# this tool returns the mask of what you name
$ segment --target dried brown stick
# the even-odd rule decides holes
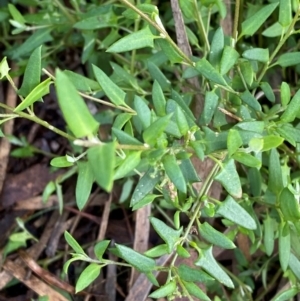
[[[179,5],[178,0],[171,0],[171,6],[174,19],[176,35],[177,43],[178,47],[188,56],[190,57],[193,55],[192,52],[191,47],[189,43],[186,31],[182,13]],[[204,106],[204,100],[203,96],[199,93],[197,93],[195,97],[194,113],[196,117],[200,117],[199,116],[203,110]],[[199,79],[195,77],[187,80],[190,85],[197,91],[200,92],[201,88],[200,89],[200,84],[198,80]],[[187,67],[183,65],[183,69]]]
[[[52,286],[54,286],[63,290],[71,294],[75,294],[75,288],[66,282],[65,282],[46,270],[40,267],[38,264],[26,251],[20,250],[18,253],[23,262],[30,268],[32,272],[33,272],[37,275],[44,281],[48,283]]]
[[[40,255],[47,245],[51,235],[53,226],[58,216],[58,212],[55,211],[52,215],[41,236],[38,243],[35,244],[31,247],[27,251],[30,256],[35,259],[39,258]],[[0,274],[0,290],[4,288],[7,284],[7,283],[11,281],[13,277],[11,274],[4,270]],[[17,264],[23,264],[20,258],[18,258],[12,263]]]
[[[145,207],[138,209],[136,213],[135,234],[134,238],[135,237],[133,246],[134,250],[141,253],[145,252],[148,248],[148,243],[150,231],[150,224],[149,217],[151,213],[151,205],[143,206]],[[132,268],[131,273],[131,275],[129,283],[129,287],[133,286],[132,285],[136,280],[139,274],[137,270]]]
[[[8,259],[3,266],[4,270],[8,273],[13,277],[17,279],[28,287],[35,292],[40,296],[48,296],[49,300],[50,301],[69,301],[48,285],[36,277],[32,275],[28,280],[27,275],[27,273],[24,267],[22,265],[24,264],[17,263],[9,260]]]

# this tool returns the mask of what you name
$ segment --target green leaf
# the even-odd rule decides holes
[[[190,120],[195,121],[195,117],[193,113],[189,107],[189,105],[187,103],[176,90],[172,90],[171,92],[171,96],[172,100],[174,100],[181,108],[185,114]]]
[[[101,87],[98,82],[95,81],[82,75],[68,70],[64,70],[63,72],[69,79],[73,84],[77,90],[85,92],[97,91],[101,90]]]
[[[126,93],[117,86],[101,69],[94,65],[92,65],[93,71],[97,81],[101,86],[104,92],[113,104],[118,105],[122,105],[127,106],[125,102]]]
[[[190,128],[185,115],[183,112],[183,110],[178,106],[177,106],[175,114],[177,126],[178,126],[180,132],[183,136],[186,135]]]
[[[143,138],[146,143],[152,146],[153,145],[155,145],[158,139],[165,130],[169,122],[170,122],[171,114],[167,115],[162,117],[160,117],[149,126],[143,133]]]
[[[202,58],[197,62],[195,67],[197,71],[207,79],[215,83],[223,86],[227,86],[227,84],[225,80],[221,74],[204,58]]]
[[[221,102],[220,101],[218,108],[214,113],[213,122],[213,127],[218,128],[219,128],[228,124],[228,122],[226,118],[226,115],[222,112],[220,111],[223,110],[221,109],[226,110],[223,103]]]
[[[201,181],[198,174],[195,169],[194,166],[189,158],[187,159],[185,159],[181,160],[181,164],[179,166],[182,173],[187,183],[193,183]]]
[[[217,175],[215,178],[216,181],[220,182],[225,189],[230,194],[234,197],[239,198],[242,196],[242,191],[240,179],[238,173],[237,173],[235,164],[233,159],[230,159],[229,161],[225,163],[222,169]]]
[[[132,115],[128,113],[121,113],[117,115],[113,123],[113,127],[118,129],[122,129],[126,124],[132,117]]]
[[[257,48],[250,48],[252,49],[245,50],[242,54],[243,57],[249,60],[253,60],[258,61],[264,63],[268,62],[269,60],[269,49]]]
[[[150,249],[145,252],[144,251],[144,255],[148,256],[153,258],[158,257],[165,255],[169,253],[167,244],[160,244],[162,245],[158,245]]]
[[[26,23],[24,18],[17,8],[12,4],[9,3],[8,5],[8,9],[13,19],[21,24],[25,24]]]
[[[97,259],[101,261],[103,259],[103,255],[110,243],[110,240],[103,240],[99,242],[94,246],[94,253],[97,258]]]
[[[25,42],[20,45],[17,49],[12,52],[12,59],[15,60],[19,58],[20,57],[27,55],[32,52],[37,48],[42,45],[53,40],[52,36],[50,34],[52,28],[43,28],[37,30],[31,35],[29,37]]]
[[[266,151],[270,150],[274,148],[276,148],[282,144],[284,140],[284,138],[277,136],[273,135],[269,135],[262,138],[263,140],[263,147],[261,151]]]
[[[239,38],[245,35],[247,35],[251,36],[260,28],[262,24],[264,24],[267,19],[272,13],[276,8],[278,5],[278,3],[274,3],[264,6],[258,11],[253,15],[247,19],[242,23],[242,31]]]
[[[125,132],[121,130],[116,128],[112,128],[112,131],[113,133],[117,138],[120,144],[137,145],[143,145],[143,143],[138,140]]]
[[[25,69],[22,85],[20,89],[18,90],[18,94],[19,94],[25,97],[26,96],[40,83],[41,71],[41,50],[42,46],[40,46],[32,52],[29,59]]]
[[[260,85],[265,95],[270,102],[274,103],[275,101],[275,95],[272,88],[269,83],[265,82],[262,82],[261,85]]]
[[[143,176],[139,181],[134,191],[131,199],[130,206],[135,206],[149,193],[153,190],[156,185],[160,180],[161,177],[159,173],[152,168],[149,168],[149,169]]]
[[[270,155],[269,158],[269,174],[268,187],[273,193],[277,194],[282,190],[283,186],[282,173],[278,151],[275,149],[271,149]]]
[[[179,239],[183,229],[182,227],[178,230],[174,230],[174,229],[166,225],[165,223],[158,219],[154,217],[150,217],[150,221],[153,227],[160,237],[164,240],[168,247],[168,252],[171,253],[174,249],[175,245],[179,242]]]
[[[150,298],[154,298],[157,299],[172,295],[172,294],[176,289],[177,286],[175,281],[171,281],[162,286],[158,289],[153,292],[149,295]]]
[[[158,82],[161,87],[163,91],[168,91],[170,88],[170,82],[164,74],[157,65],[150,61],[149,60],[147,64],[148,70],[152,78]]]
[[[280,0],[279,3],[279,23],[284,27],[286,27],[290,25],[292,21],[292,13],[291,0]]]
[[[213,256],[212,251],[212,246],[207,249],[203,250],[201,255],[199,259],[195,262],[195,265],[198,266],[202,267],[205,271],[211,275],[217,280],[226,286],[230,288],[234,288],[234,284],[233,283],[229,277],[218,264]]]
[[[114,180],[120,179],[124,177],[136,167],[137,167],[141,160],[141,151],[136,151],[129,153],[120,165],[116,170],[114,176]]]
[[[193,149],[194,150],[197,157],[202,161],[203,161],[205,156],[204,151],[204,146],[202,142],[200,141],[192,141],[191,140],[190,145]]]
[[[284,29],[280,23],[278,22],[276,22],[270,26],[262,32],[262,35],[268,37],[276,37],[280,36],[284,33],[285,33],[287,28]]]
[[[161,117],[166,115],[166,101],[164,96],[163,91],[159,83],[155,80],[153,84],[152,91],[152,99],[155,111],[157,115]]]
[[[207,241],[222,248],[227,249],[233,249],[237,247],[235,245],[227,236],[213,228],[211,225],[206,222],[203,222],[205,223],[199,225],[198,229],[201,236]]]
[[[299,289],[297,288],[290,288],[286,290],[282,292],[281,292],[274,297],[271,301],[287,301],[292,299],[299,291]]]
[[[276,62],[276,64],[280,65],[282,67],[287,67],[296,65],[300,63],[300,52],[289,52],[281,55]]]
[[[176,248],[176,252],[180,257],[184,258],[188,258],[192,256],[191,255],[183,246],[179,245],[178,244]]]
[[[82,255],[78,254],[72,254],[73,257],[66,262],[65,263],[63,266],[63,270],[66,275],[68,273],[68,269],[71,263],[75,261],[81,260],[85,261],[86,259],[86,257]]]
[[[76,188],[75,192],[76,200],[77,207],[81,210],[83,209],[87,202],[91,193],[92,186],[94,182],[94,177],[93,172],[91,166],[88,162],[84,161],[79,161],[77,162],[78,168],[78,175],[76,184]]]
[[[241,137],[239,133],[240,132],[235,129],[230,129],[228,133],[227,139],[227,143],[228,155],[230,158],[243,144],[243,142]]]
[[[49,198],[56,189],[55,183],[52,181],[50,181],[45,187],[43,191],[42,198],[43,203],[46,203],[47,202]]]
[[[191,46],[195,46],[198,50],[200,48],[199,43],[199,41],[196,35],[189,27],[185,26],[185,30],[189,41],[191,45]]]
[[[194,18],[196,14],[195,10],[193,8],[193,0],[179,0],[180,7],[184,15],[187,19],[194,19]]]
[[[161,196],[162,195],[149,194],[147,195],[135,205],[132,208],[133,211],[137,210],[153,202],[156,198]]]
[[[7,62],[7,58],[5,56],[0,63],[0,79],[2,79],[8,75],[9,73],[10,68],[9,67]]]
[[[220,72],[222,76],[232,69],[231,68],[235,65],[235,64],[240,55],[239,54],[235,49],[231,47],[226,45],[223,51],[223,52],[220,65]]]
[[[117,64],[113,62],[110,62],[110,64],[113,70],[113,73],[112,78],[114,78],[119,82],[123,82],[128,84],[135,88],[139,87],[138,86],[137,79],[125,69]]]
[[[168,154],[163,157],[162,161],[165,171],[167,175],[173,183],[178,190],[184,193],[186,193],[187,189],[187,185],[184,177],[179,166],[176,158],[174,154]]]
[[[143,129],[145,129],[149,127],[151,123],[151,112],[148,106],[145,101],[141,97],[137,96],[135,96],[134,99],[134,108],[141,123],[143,127]]]
[[[83,255],[87,257],[86,253],[84,251],[80,245],[78,243],[72,236],[69,232],[65,231],[64,234],[65,239],[67,242],[77,254],[79,254]]]
[[[281,267],[283,271],[286,271],[287,267],[288,267],[291,249],[291,242],[289,224],[286,222],[281,222],[279,232],[279,258]]]
[[[250,131],[255,132],[261,134],[264,132],[265,128],[265,123],[262,121],[242,121],[238,123],[234,126],[234,127],[239,129],[247,131],[252,130]],[[242,133],[241,131],[240,134]]]
[[[279,205],[284,217],[287,221],[291,221],[295,222],[299,220],[300,219],[300,215],[299,204],[294,195],[286,186],[281,192],[279,199],[280,203]]]
[[[68,160],[67,156],[59,156],[61,157],[57,157],[51,160],[50,163],[51,166],[62,168],[65,167],[69,167],[74,165],[74,163],[69,161]]]
[[[267,255],[270,256],[272,255],[274,248],[274,244],[275,238],[274,240],[275,228],[275,220],[271,218],[269,214],[267,214],[267,215],[263,222],[264,228],[264,235],[263,239],[266,252]]]
[[[257,99],[247,90],[240,95],[240,96],[243,102],[245,103],[252,108],[257,111],[262,111],[261,106]]]
[[[231,157],[235,160],[247,166],[260,169],[260,168],[262,164],[261,160],[249,154],[242,151],[238,151],[240,152],[237,152]]]
[[[293,97],[289,103],[286,109],[281,116],[281,121],[288,123],[293,122],[294,120],[300,112],[300,88]],[[300,53],[299,54],[300,56]]]
[[[115,162],[115,143],[111,142],[107,143],[101,145],[90,148],[87,152],[88,157],[88,161],[92,169],[95,179],[99,186],[108,192],[112,190],[113,185],[113,181]]]
[[[169,59],[172,64],[181,63],[185,60],[183,56],[166,40],[164,39],[157,39],[156,42],[158,46],[162,49],[162,51],[167,58]]]
[[[137,4],[136,7],[141,11],[145,13],[150,15],[155,14],[159,14],[157,6],[151,4],[145,3],[141,3],[143,4]],[[126,18],[135,20],[139,18],[139,16],[136,12],[129,8],[130,9],[126,9],[122,14]]]
[[[277,132],[286,140],[294,146],[296,146],[297,145],[295,144],[300,142],[300,129],[293,126],[293,124],[286,124],[280,125],[280,123],[276,129],[276,133]]]
[[[81,60],[82,64],[85,64],[91,56],[93,53],[95,48],[96,42],[95,34],[93,33],[85,33],[84,35],[83,33],[84,43],[83,50],[81,56]]]
[[[211,153],[217,150],[225,149],[227,140],[228,132],[216,132],[207,127],[203,127],[203,129],[205,136],[205,141],[206,153]]]
[[[199,120],[199,124],[202,125],[209,125],[216,109],[218,105],[219,99],[219,97],[215,92],[211,91],[206,91],[205,95],[204,108],[202,112]]]
[[[137,252],[132,249],[122,245],[116,244],[115,245],[121,257],[131,265],[139,271],[143,273],[147,273],[151,272],[155,270],[156,264],[155,260],[152,259]]]
[[[31,105],[35,102],[39,100],[44,96],[50,93],[49,88],[52,82],[51,78],[49,78],[47,79],[36,86],[27,96],[14,110],[14,112],[19,112],[25,109]]]
[[[57,69],[56,74],[56,79],[55,83],[56,87],[59,105],[62,112],[65,120],[70,129],[77,139],[79,138],[93,135],[96,131],[98,129],[99,125],[95,120],[89,111],[81,96],[80,96],[70,80],[68,78],[63,72]]]
[[[239,63],[239,65],[240,69],[245,82],[246,82],[247,86],[250,88],[252,85],[255,74],[253,67],[250,61],[246,60],[245,62],[244,60]],[[244,87],[243,83],[242,86],[243,87]]]
[[[94,16],[89,17],[80,19],[80,21],[75,23],[72,27],[82,30],[93,30],[102,28],[111,27],[114,25],[117,20],[117,17],[112,13],[108,13],[104,14],[98,14]]]
[[[91,263],[82,271],[76,283],[75,292],[75,293],[79,293],[77,292],[81,291],[91,284],[100,274],[100,273],[102,266],[99,265],[95,263]]]
[[[152,34],[152,33],[148,25],[146,27],[136,32],[130,34],[122,38],[116,42],[107,49],[107,52],[116,53],[118,53],[132,50],[136,49],[140,49],[145,47],[149,47],[154,48],[154,44],[153,40],[157,37]]]
[[[289,85],[285,82],[282,82],[280,90],[281,102],[282,106],[287,106],[290,101],[290,98],[291,94]]]
[[[187,282],[183,280],[182,281],[182,282],[186,289],[190,294],[194,296],[200,300],[207,301],[211,301],[211,300],[196,284],[192,282]]]
[[[289,266],[292,271],[298,279],[299,281],[300,279],[300,262],[298,258],[292,253],[290,255],[289,262]]]
[[[237,224],[245,228],[250,230],[254,230],[257,228],[256,223],[255,221],[247,211],[242,207],[229,195],[228,195],[224,201],[220,204],[216,212],[216,213]]]
[[[209,58],[209,62],[215,67],[219,66],[220,62],[221,62],[222,52],[224,48],[224,35],[222,27],[219,27],[215,32],[212,40],[210,49]]]
[[[190,266],[183,264],[181,264],[178,268],[178,273],[181,279],[185,280],[183,281],[194,282],[200,282],[206,284],[212,283],[215,280],[212,277],[203,271],[199,269],[191,268]]]

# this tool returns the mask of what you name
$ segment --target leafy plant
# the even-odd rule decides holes
[[[12,112],[1,114],[1,123],[16,117],[26,118],[44,126],[69,140],[75,153],[52,159],[51,165],[70,169],[65,178],[77,172],[76,200],[80,210],[85,207],[94,182],[110,194],[116,182],[127,190],[125,178],[137,180],[128,202],[133,211],[149,204],[174,211],[174,220],[172,226],[158,215],[150,218],[150,222],[162,242],[142,255],[126,245],[116,244],[109,250],[125,262],[114,262],[103,257],[110,243],[107,239],[99,242],[94,247],[95,259],[90,257],[67,231],[64,238],[75,252],[63,267],[66,273],[71,262],[79,260],[89,263],[76,282],[76,292],[83,290],[98,277],[104,267],[110,264],[132,267],[145,274],[153,285],[159,287],[149,295],[154,298],[186,296],[190,301],[194,297],[203,300],[226,300],[221,289],[227,287],[229,300],[253,299],[257,288],[254,278],[261,277],[265,287],[265,294],[256,296],[256,300],[262,300],[267,293],[274,301],[290,299],[300,291],[299,282],[300,251],[299,167],[300,126],[300,91],[296,82],[286,83],[285,73],[289,70],[298,73],[299,56],[297,39],[300,8],[298,1],[292,0],[266,2],[262,1],[252,4],[236,1],[232,35],[224,34],[222,27],[215,26],[220,18],[227,16],[224,1],[179,1],[189,43],[193,46],[193,56],[185,53],[169,34],[174,29],[170,10],[163,5],[157,7],[149,1],[137,1],[137,6],[128,0],[122,0],[118,3],[104,2],[102,6],[92,2],[85,8],[81,1],[72,1],[67,9],[59,0],[49,3],[49,19],[44,19],[45,11],[32,17],[20,13],[16,6],[9,4],[6,18],[10,18],[13,34],[34,30],[21,46],[8,47],[7,56],[13,60],[27,61],[21,88],[14,87],[22,102],[14,109],[0,103],[1,107]],[[60,108],[67,126],[66,132],[56,128],[34,115],[35,104],[49,93],[52,84],[55,88]],[[70,42],[72,47],[81,47],[81,62],[87,66],[88,75],[84,76],[65,69],[64,63],[59,62],[54,74],[50,72],[51,58],[59,53],[61,47],[68,47],[69,35],[78,38],[78,43]],[[113,111],[108,139],[101,139],[99,135],[100,119],[89,111],[85,98]],[[213,245],[234,251],[237,261],[237,275],[220,265],[213,253]],[[276,268],[289,284],[288,290],[274,294],[268,272]],[[243,253],[235,239],[237,235],[244,235],[251,243],[249,254]],[[14,86],[6,58],[0,64],[1,79],[5,78]],[[199,256],[192,266],[177,264],[179,257],[188,258],[194,250]],[[209,193],[213,182],[218,182],[223,188],[218,200]],[[45,199],[56,190],[58,195],[61,182],[47,185],[44,193]],[[200,179],[199,172],[207,160],[214,162],[206,177]],[[154,259],[167,254],[172,258],[167,266],[159,266]],[[281,72],[284,80],[278,88],[272,84],[272,75]],[[155,271],[167,272],[166,282],[160,285],[154,276]],[[210,224],[208,218],[212,218],[221,225],[222,231],[214,223]],[[204,283],[207,292],[200,290],[198,282]],[[245,12],[239,9],[240,4],[246,4]],[[197,190],[194,184],[201,181],[201,188]],[[247,255],[253,256],[253,262],[247,262]],[[184,214],[188,219],[187,224],[180,218]],[[41,81],[41,69],[47,78]],[[62,195],[59,209],[63,209]],[[63,41],[56,45],[52,41]]]

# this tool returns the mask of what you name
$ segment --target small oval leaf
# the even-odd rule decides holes
[[[237,173],[235,164],[233,159],[230,159],[229,161],[224,164],[223,169],[219,172],[215,178],[216,181],[220,182],[225,189],[230,194],[234,197],[239,198],[242,196],[242,191],[240,179],[238,173]]]
[[[152,33],[148,25],[146,27],[136,32],[130,34],[122,38],[110,46],[107,50],[107,52],[116,53],[118,53],[146,47],[150,47],[153,48],[154,46],[154,41],[153,43],[154,38],[156,38]]]
[[[103,268],[99,265],[94,263],[91,263],[83,270],[78,279],[76,285],[75,289],[75,293],[77,293],[80,291],[81,291],[91,284],[100,274],[101,268]]]
[[[83,100],[67,76],[61,71],[57,69],[56,74],[56,79],[55,83],[57,92],[59,105],[64,116],[64,118],[70,129],[77,139],[78,138],[94,135],[99,126],[98,122],[92,116]]]

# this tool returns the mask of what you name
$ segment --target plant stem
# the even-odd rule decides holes
[[[189,301],[193,301],[194,300],[191,296],[189,292],[188,292],[186,288],[182,282],[180,277],[179,276],[178,274],[177,280],[181,287],[185,295],[189,300]]]
[[[200,35],[204,42],[205,47],[204,48],[205,50],[204,57],[206,56],[206,52],[209,52],[210,50],[210,45],[208,39],[203,22],[200,10],[199,10],[197,1],[195,0],[194,0],[193,5],[194,3],[194,8],[196,13],[196,17],[198,28],[200,32]]]
[[[235,5],[235,10],[234,23],[232,35],[234,45],[233,46],[235,49],[235,45],[238,37],[238,24],[239,20],[240,4],[240,0],[236,0]]]
[[[129,107],[127,107],[115,105],[109,102],[96,98],[81,92],[78,92],[79,95],[85,98],[89,99],[107,106],[111,107],[136,115],[136,112],[132,109]],[[43,67],[42,71],[51,78],[55,81],[56,79],[49,71],[44,68]]]
[[[268,284],[266,289],[260,293],[256,299],[253,301],[259,301],[263,299],[264,297],[273,287],[282,273],[282,270],[280,269],[278,269],[276,273],[269,283]]]
[[[294,27],[297,21],[300,14],[300,7],[298,7],[297,11],[287,31],[284,36],[280,41],[270,57],[269,60],[264,66],[258,78],[257,83],[258,84],[259,84],[269,67],[270,64],[273,60],[279,51],[286,41],[290,36],[293,33]]]
[[[33,115],[23,112],[15,112],[15,114],[19,116],[32,121],[43,126],[59,135],[64,137],[68,139],[69,140],[74,140],[77,139],[73,136],[51,125],[47,122],[39,118],[35,115]],[[6,110],[12,111],[15,109],[11,107],[6,105],[7,104],[0,103],[0,107],[7,109]]]
[[[102,104],[117,109],[130,113],[136,115],[136,112],[130,108],[127,108],[123,106],[118,106],[106,101],[93,97],[81,92],[77,92],[83,97],[89,99]]]
[[[73,24],[75,23],[75,19],[73,17],[68,11],[65,6],[60,3],[60,1],[56,0],[54,0],[55,3],[67,18],[68,20],[69,18],[69,21]]]
[[[136,53],[136,49],[133,49],[132,52],[130,66],[130,71],[132,75],[134,72],[135,65]],[[139,18],[135,20],[134,25],[134,32],[137,32],[139,28],[140,22],[140,18]],[[137,1],[138,3],[136,4],[139,4],[139,1]]]
[[[188,236],[195,221],[199,214],[202,205],[201,198],[203,195],[207,194],[213,182],[214,177],[218,171],[220,167],[218,164],[215,164],[213,168],[211,169],[210,174],[209,174],[200,191],[196,201],[198,203],[193,213],[193,215],[186,229],[185,228],[185,233],[181,241],[181,245],[186,241]],[[177,258],[179,254],[175,254],[170,266],[174,266]]]
[[[150,18],[136,7],[135,5],[131,3],[127,0],[119,0],[137,13],[146,21],[150,24],[161,33],[162,38],[165,38],[171,45],[175,50],[175,51],[179,53],[180,55],[184,60],[186,64],[193,66],[194,64],[192,60],[181,51],[181,50],[168,34],[166,31]]]

